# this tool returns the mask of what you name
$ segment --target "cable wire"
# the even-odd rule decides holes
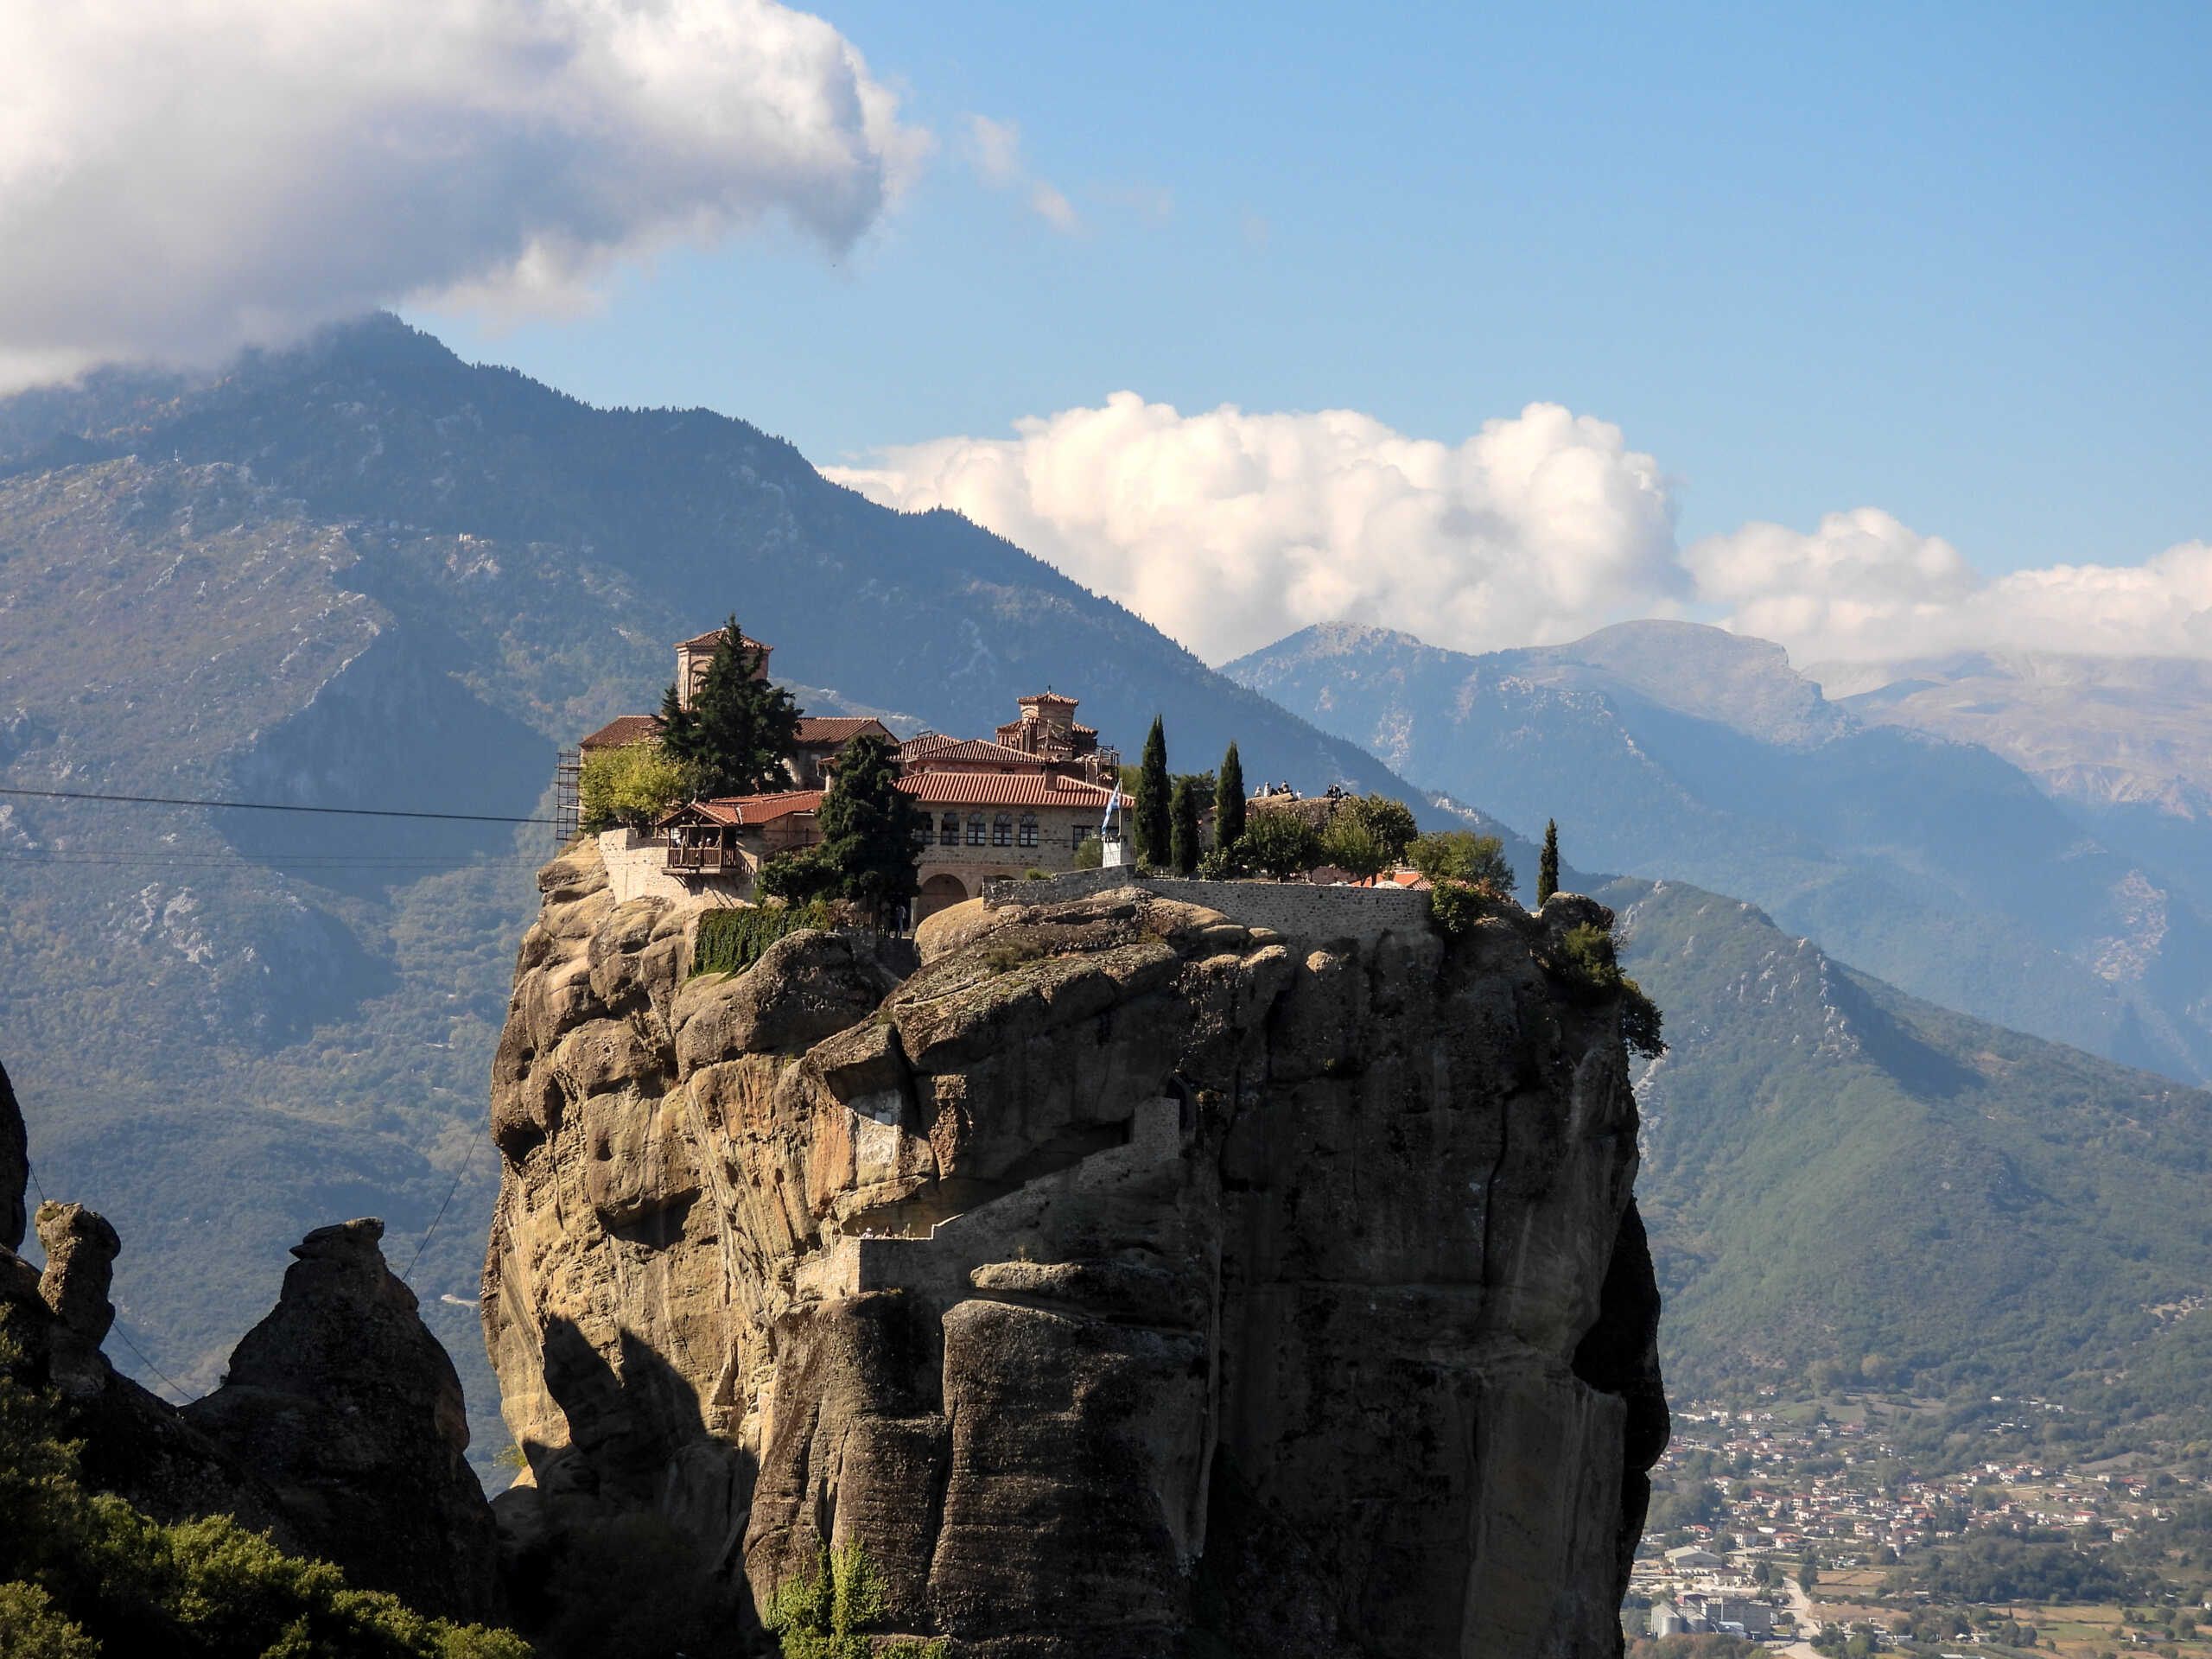
[[[472,1161],[476,1144],[488,1135],[491,1108],[487,1102],[485,1116],[478,1132],[468,1141],[461,1164],[458,1169],[444,1200],[422,1238],[407,1268],[399,1276],[403,1282],[409,1281],[431,1238],[438,1229]]]
[[[7,787],[0,787],[0,796],[125,804],[158,804],[342,816],[356,816],[475,823],[559,825],[554,818],[433,812],[379,809],[357,809],[225,800],[156,797]]]
[[[170,1378],[154,1363],[129,1336],[118,1318],[111,1327],[142,1363],[178,1395],[180,1403],[188,1403],[193,1397],[188,1390]]]

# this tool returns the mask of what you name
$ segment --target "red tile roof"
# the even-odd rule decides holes
[[[897,785],[920,802],[958,805],[998,805],[1046,806],[1102,809],[1111,798],[1112,791],[1070,779],[1027,775],[931,771],[909,775]]]
[[[696,811],[711,822],[735,827],[756,826],[791,814],[817,810],[823,798],[823,791],[810,790],[695,801],[671,814],[671,818],[688,810]]]
[[[931,767],[977,765],[1014,767],[1034,772],[1042,771],[1044,760],[1018,749],[984,740],[961,740],[929,733],[902,744],[899,755],[903,765]]]
[[[618,717],[597,731],[581,740],[580,748],[588,751],[601,748],[623,747],[658,734],[662,725],[660,717],[651,715],[626,715]]]
[[[874,717],[819,716],[802,716],[798,722],[798,741],[803,746],[842,745],[860,735],[878,735],[888,739],[894,734]]]
[[[716,628],[695,638],[677,643],[677,649],[688,649],[696,652],[711,650],[719,641],[723,630]],[[770,649],[764,643],[741,634],[741,639],[747,649],[756,652]]]

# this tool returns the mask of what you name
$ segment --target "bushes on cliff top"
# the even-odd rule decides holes
[[[609,750],[597,750],[583,757],[579,779],[580,824],[586,832],[595,833],[620,827],[646,830],[687,797],[685,769],[657,742],[650,740]]]
[[[874,1656],[889,1656],[895,1659],[947,1659],[950,1645],[943,1637],[926,1643],[904,1640],[877,1648],[864,1631],[883,1617],[885,1607],[880,1575],[861,1543],[856,1541],[842,1548],[821,1553],[812,1574],[786,1581],[774,1592],[762,1621],[767,1630],[779,1636],[783,1659],[871,1659]]]
[[[817,902],[804,905],[709,910],[700,918],[695,945],[693,975],[741,972],[751,966],[770,946],[790,933],[806,928],[829,929],[835,925],[836,916],[828,905]]]
[[[1652,1000],[1619,969],[1611,932],[1592,923],[1583,923],[1570,929],[1564,938],[1560,961],[1554,965],[1569,982],[1596,996],[1618,995],[1621,1004],[1622,1035],[1630,1050],[1655,1059],[1667,1052],[1661,1034],[1662,1014]]]
[[[1433,833],[1416,837],[1406,847],[1406,857],[1421,874],[1440,890],[1448,881],[1486,887],[1499,898],[1511,895],[1516,877],[1504,855],[1501,838],[1463,830]]]
[[[29,1388],[8,1372],[21,1363],[20,1351],[0,1335],[0,1653],[60,1659],[161,1654],[205,1659],[270,1659],[296,1655],[367,1659],[528,1659],[531,1649],[512,1633],[425,1618],[388,1594],[349,1589],[338,1567],[283,1554],[267,1539],[219,1515],[168,1526],[154,1522],[118,1497],[86,1492],[79,1482],[76,1445],[61,1440],[59,1407],[50,1393]]]
[[[1311,823],[1300,813],[1286,810],[1264,808],[1249,813],[1244,834],[1236,844],[1236,852],[1248,865],[1263,874],[1280,879],[1300,875],[1311,869],[1319,858],[1319,836]]]

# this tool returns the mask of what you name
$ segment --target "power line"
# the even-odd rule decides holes
[[[423,1237],[407,1268],[399,1277],[404,1283],[410,1279],[429,1243],[439,1227],[472,1161],[476,1142],[488,1135],[491,1109],[487,1103],[485,1117],[478,1133],[469,1140],[462,1160],[446,1197]]]
[[[228,800],[150,797],[89,792],[0,787],[0,796],[9,796],[122,804],[158,804],[342,816],[353,816],[475,823],[556,825],[555,818],[432,812],[378,809],[353,809]]]
[[[412,856],[332,857],[326,855],[296,855],[281,851],[256,854],[162,853],[95,849],[70,849],[60,852],[0,852],[0,862],[39,865],[136,865],[229,867],[249,865],[257,868],[426,868],[467,870],[479,868],[535,868],[541,861],[530,857],[494,858]]]
[[[193,1397],[188,1391],[172,1379],[149,1358],[130,1338],[118,1318],[111,1326],[112,1332],[118,1336],[138,1360],[179,1396],[181,1402],[188,1402]]]

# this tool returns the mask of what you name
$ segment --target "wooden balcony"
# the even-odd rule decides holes
[[[713,846],[687,846],[668,848],[665,856],[665,868],[673,871],[707,873],[743,870],[744,861],[741,851]]]

